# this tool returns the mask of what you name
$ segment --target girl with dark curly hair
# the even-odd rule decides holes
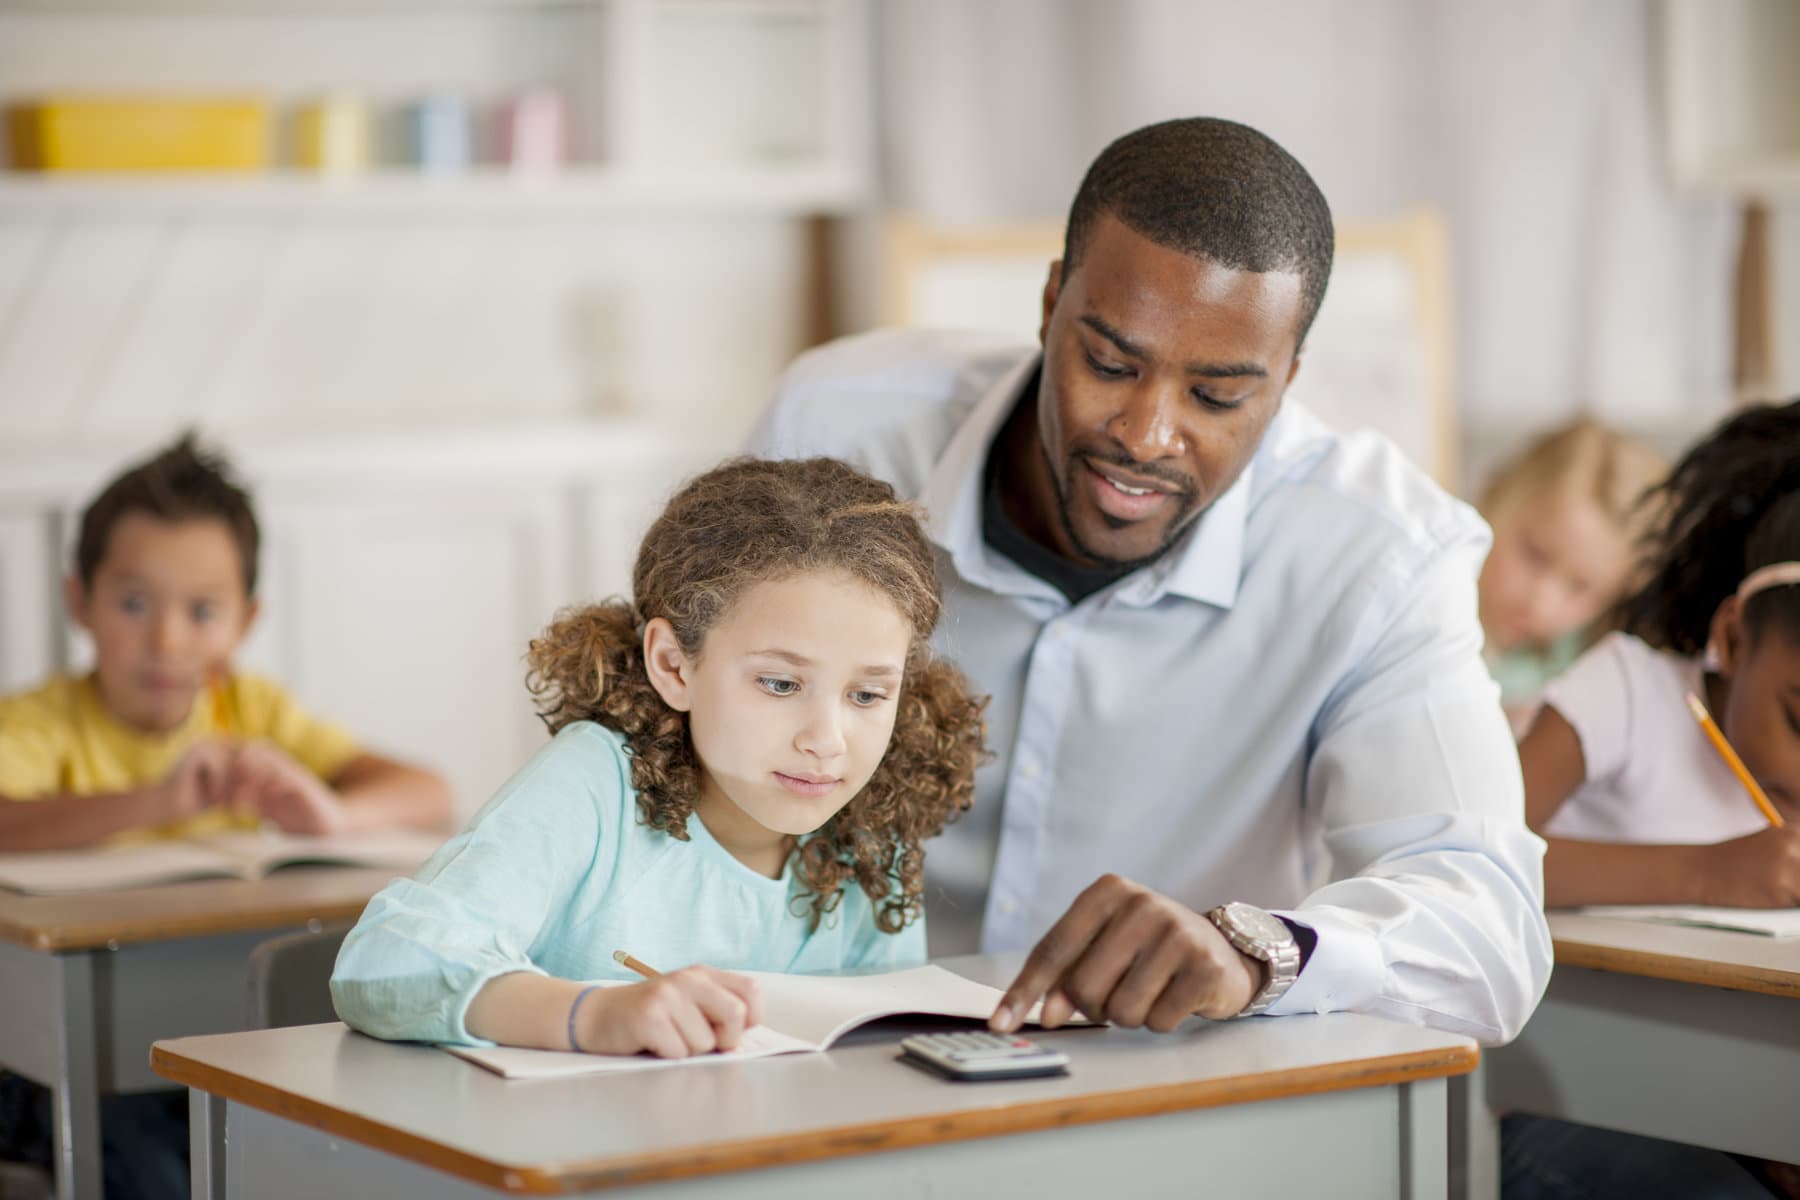
[[[1547,905],[1663,903],[1764,907],[1800,906],[1800,401],[1741,411],[1690,451],[1652,495],[1656,523],[1643,541],[1643,587],[1622,601],[1612,619],[1615,629],[1546,690],[1545,706],[1521,743],[1528,822],[1550,839],[1545,871]],[[1687,703],[1689,693],[1703,702],[1787,826],[1774,828],[1708,740]]]
[[[564,611],[530,647],[528,684],[554,737],[414,878],[396,880],[374,898],[343,947],[331,985],[340,1016],[377,1037],[675,1057],[733,1047],[759,1014],[754,983],[733,970],[808,972],[923,962],[922,844],[970,804],[983,739],[982,705],[953,666],[933,658],[928,643],[941,611],[933,551],[914,512],[888,487],[833,459],[736,460],[698,477],[677,493],[643,539],[634,573],[634,597]],[[673,971],[648,981],[598,989],[576,981],[636,978],[611,959],[620,948]]]

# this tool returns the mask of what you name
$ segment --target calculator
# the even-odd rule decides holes
[[[956,1081],[976,1081],[1066,1075],[1069,1061],[1066,1055],[1040,1046],[1026,1038],[983,1031],[911,1035],[901,1041],[901,1060]]]

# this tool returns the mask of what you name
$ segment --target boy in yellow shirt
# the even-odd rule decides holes
[[[232,671],[231,660],[255,620],[258,528],[248,497],[221,463],[186,438],[115,479],[84,512],[66,598],[73,618],[94,638],[96,666],[87,676],[58,675],[33,691],[0,700],[0,851],[70,848],[267,825],[300,834],[328,834],[384,827],[442,828],[450,818],[450,792],[437,774],[369,753],[344,729],[309,715],[276,683]],[[188,1195],[186,1104],[179,1092],[104,1097],[102,1103],[103,1179],[108,1200]],[[50,1165],[49,1106],[46,1090],[0,1071],[0,1157]]]
[[[83,513],[74,572],[65,585],[70,613],[93,637],[97,663],[89,676],[56,676],[34,691],[0,700],[0,847],[8,851],[73,847],[271,825],[293,833],[330,834],[378,827],[441,827],[451,814],[448,789],[436,774],[367,752],[343,729],[310,716],[276,683],[231,671],[231,659],[256,618],[257,524],[247,496],[227,475],[223,464],[186,438],[114,480]]]

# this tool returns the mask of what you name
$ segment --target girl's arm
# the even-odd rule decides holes
[[[1711,845],[1624,844],[1548,838],[1544,867],[1546,908],[1601,904],[1702,904],[1747,907],[1780,907],[1800,905],[1800,826],[1790,826]],[[1527,823],[1540,834],[1553,815],[1585,779],[1585,764],[1576,730],[1551,705],[1544,706],[1519,748],[1525,784]]]

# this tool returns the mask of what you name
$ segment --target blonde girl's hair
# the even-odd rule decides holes
[[[1630,544],[1636,545],[1655,521],[1656,511],[1647,499],[1668,474],[1669,461],[1649,445],[1585,418],[1545,435],[1500,469],[1481,497],[1479,508],[1490,525],[1498,532],[1533,500],[1551,491],[1566,490],[1596,503]]]
[[[853,879],[869,897],[882,930],[896,933],[922,913],[923,844],[972,802],[974,771],[983,754],[983,698],[975,698],[959,671],[932,656],[928,643],[942,610],[933,552],[914,510],[888,486],[834,459],[775,460],[733,459],[691,481],[677,492],[643,538],[633,576],[634,603],[619,599],[563,611],[529,648],[527,686],[552,733],[575,721],[594,721],[624,736],[643,823],[685,841],[700,779],[685,715],[669,707],[650,683],[641,651],[644,623],[658,617],[668,620],[684,653],[697,658],[711,630],[752,586],[821,570],[844,572],[892,602],[912,629],[890,747],[867,785],[800,847],[794,870],[804,889],[804,914],[814,926],[841,901],[843,887]]]

